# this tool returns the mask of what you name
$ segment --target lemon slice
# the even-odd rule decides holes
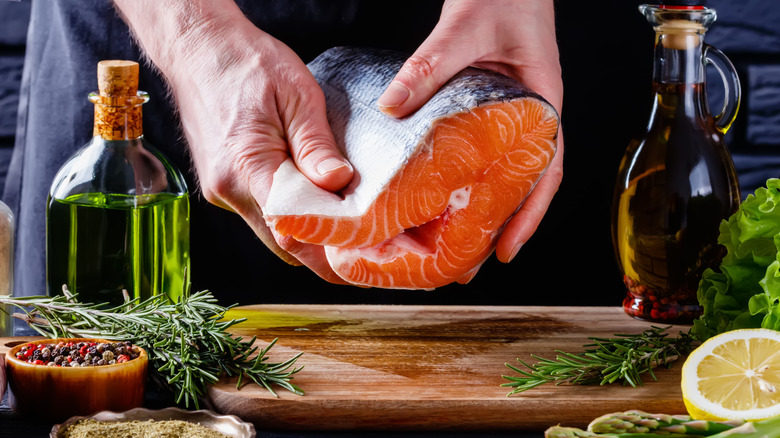
[[[741,329],[723,333],[709,339],[691,353],[684,363],[682,370],[682,393],[684,402],[690,416],[695,419],[716,421],[729,420],[760,420],[780,415],[780,332],[768,329]]]

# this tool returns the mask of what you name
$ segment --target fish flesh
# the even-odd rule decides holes
[[[433,289],[456,281],[467,282],[494,250],[498,234],[537,184],[555,154],[559,120],[556,110],[544,99],[512,78],[482,69],[466,68],[445,84],[425,105],[407,117],[396,119],[381,113],[376,102],[407,58],[401,53],[385,50],[338,46],[323,53],[307,65],[325,93],[328,120],[337,143],[354,168],[354,179],[338,194],[319,188],[299,172],[290,158],[274,174],[271,190],[263,208],[265,220],[275,234],[324,247],[330,267],[345,281],[357,285],[396,289]]]

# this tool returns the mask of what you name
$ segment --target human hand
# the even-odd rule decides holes
[[[239,214],[269,248],[290,264],[303,263],[329,282],[344,283],[328,266],[322,247],[300,243],[291,238],[275,238],[265,222],[261,208],[266,201],[274,173],[282,162],[291,157],[300,171],[313,182],[326,190],[337,191],[351,180],[354,170],[338,150],[327,122],[323,93],[306,66],[293,51],[249,22],[232,1],[168,2],[162,10],[151,11],[159,6],[155,0],[146,5],[137,0],[118,0],[117,4],[150,58],[166,77],[176,101],[184,133],[188,142],[203,196],[211,203]]]
[[[492,70],[517,79],[541,95],[561,113],[563,89],[555,30],[553,0],[446,0],[439,22],[430,35],[404,65],[378,102],[381,110],[391,116],[402,117],[421,107],[442,85],[465,67],[471,66]],[[506,226],[497,243],[496,254],[500,261],[509,262],[536,230],[561,182],[563,173],[563,140],[559,131],[557,153],[546,172],[518,211]]]

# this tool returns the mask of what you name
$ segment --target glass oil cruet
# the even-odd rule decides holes
[[[690,324],[702,312],[697,297],[698,283],[705,268],[717,268],[725,252],[717,242],[720,222],[736,211],[740,202],[737,174],[723,138],[736,116],[740,99],[740,83],[734,67],[723,53],[703,42],[705,32],[716,18],[716,11],[703,5],[702,1],[677,0],[655,5],[640,5],[639,10],[655,28],[653,84],[653,106],[644,135],[631,141],[620,164],[612,207],[612,236],[617,259],[627,291],[622,305],[627,314],[643,320],[677,324]],[[725,86],[724,105],[716,116],[709,112],[705,87],[706,65],[714,66]]]
[[[135,61],[109,60],[97,63],[98,91],[90,94],[89,99],[94,105],[93,138],[64,163],[55,176],[49,193],[46,228],[47,291],[49,295],[61,294],[63,284],[84,303],[119,305],[124,302],[124,290],[132,298],[146,299],[151,296],[165,294],[172,301],[177,301],[186,286],[185,276],[189,266],[189,196],[184,178],[162,153],[147,141],[143,135],[141,106],[149,100],[148,94],[138,90],[139,66]]]

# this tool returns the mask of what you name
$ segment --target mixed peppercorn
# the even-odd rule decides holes
[[[675,324],[689,324],[700,315],[702,309],[697,300],[695,287],[692,291],[683,289],[677,292],[657,291],[629,277],[624,275],[623,279],[627,290],[627,295],[622,302],[625,312],[631,316],[648,321]]]
[[[129,341],[121,342],[63,342],[55,343],[26,344],[16,354],[16,358],[25,362],[40,365],[66,367],[83,367],[109,365],[126,362],[140,356],[140,350]]]

